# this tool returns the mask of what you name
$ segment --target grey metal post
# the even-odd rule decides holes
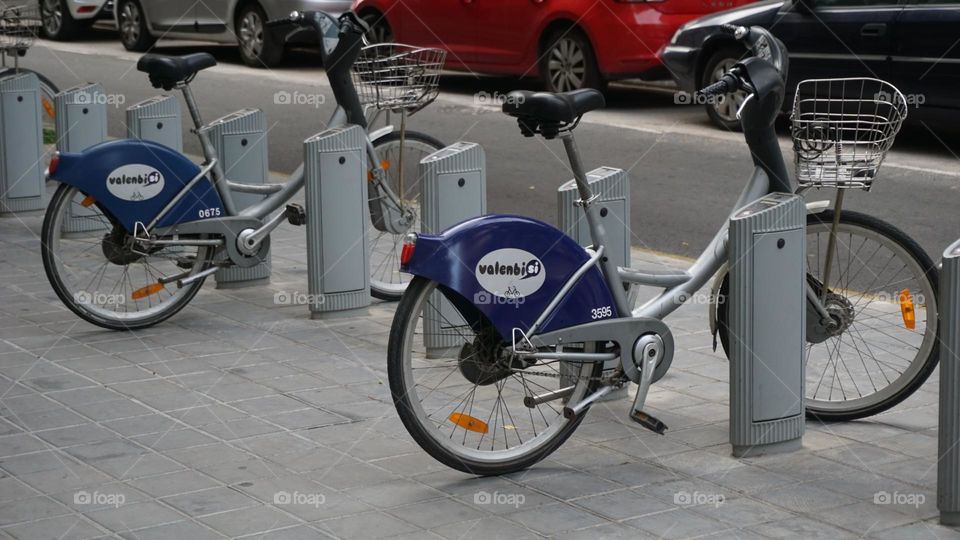
[[[736,211],[730,221],[729,235],[731,356],[730,361],[730,438],[734,456],[741,457],[794,450],[801,447],[804,423],[805,263],[805,230],[806,212],[803,199],[795,195],[777,193],[765,196]]]
[[[607,241],[605,254],[621,267],[629,267],[631,263],[630,200],[630,180],[626,172],[616,168],[601,166],[587,173],[587,179],[593,193],[598,196],[595,202],[598,207],[598,215],[606,233]],[[590,229],[581,207],[576,204],[580,197],[575,180],[571,179],[558,188],[558,213],[559,228],[586,248],[593,244]],[[629,391],[629,385],[624,385],[621,389],[613,391],[598,401],[610,401],[626,397]],[[604,371],[616,369],[620,363],[619,359],[605,363]],[[569,364],[561,364],[561,371],[563,373]]]
[[[248,108],[228,114],[204,126],[203,130],[207,132],[222,164],[226,178],[233,182],[248,184],[263,184],[268,182],[269,177],[267,135],[265,114],[261,110]],[[268,281],[271,274],[271,256],[268,250],[261,262],[249,268],[233,267],[218,270],[215,275],[218,288],[236,288],[260,284]],[[232,197],[237,210],[241,210],[263,199],[264,195],[233,192]]]
[[[367,234],[369,219],[367,180],[367,156],[364,130],[355,124],[326,130],[305,140],[305,190],[307,221],[307,258],[309,305],[312,318],[328,312],[367,307],[370,303],[369,253]]]
[[[960,525],[960,239],[945,250],[940,279],[939,295],[940,326],[942,337],[940,352],[940,371],[938,449],[938,478],[937,505],[940,512],[940,522],[945,525],[954,526]]]
[[[419,173],[422,189],[421,230],[426,233],[437,233],[460,222],[486,213],[486,188],[485,155],[482,147],[476,143],[458,142],[427,156],[421,160]],[[440,306],[439,313],[436,309],[425,314],[424,343],[428,357],[441,357],[449,348],[462,346],[463,341],[460,332],[451,328],[464,323],[457,312],[437,291],[433,293],[433,305]],[[502,300],[486,295],[488,301]],[[484,301],[481,297],[473,301]]]
[[[183,140],[180,103],[178,99],[174,96],[161,95],[150,98],[128,107],[126,111],[127,137],[151,141],[168,147],[182,153]]]
[[[57,94],[54,99],[56,115],[57,150],[63,152],[80,152],[107,139],[106,97],[101,85],[97,83],[83,83],[67,89]],[[71,203],[68,209],[68,215],[62,226],[63,232],[85,232],[105,229],[106,225],[93,209],[85,208],[81,203],[85,196],[79,193]]]
[[[39,80],[34,73],[22,72],[0,78],[0,214],[42,209],[44,205],[44,171],[41,164],[43,142]]]

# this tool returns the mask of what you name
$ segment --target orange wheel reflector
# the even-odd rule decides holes
[[[41,102],[42,106],[48,116],[52,118],[56,117],[55,109],[53,105],[49,99],[43,98],[42,97]]]
[[[916,328],[916,316],[912,296],[909,289],[904,289],[900,292],[899,301],[903,321],[906,328],[912,330]]]
[[[90,207],[95,201],[94,197],[90,196],[87,196],[82,200],[81,205],[84,207]]]
[[[369,170],[368,173],[368,181],[372,182],[374,179],[374,174],[372,170]]]
[[[467,430],[484,434],[488,432],[488,427],[486,423],[474,417],[468,415],[454,412],[449,416],[449,420],[455,424]]]
[[[382,160],[381,163],[381,168],[385,170],[389,170],[390,166],[390,162],[387,160]]]
[[[157,293],[164,289],[164,285],[158,282],[141,288],[136,290],[131,293],[131,298],[135,300],[141,299],[146,297]]]

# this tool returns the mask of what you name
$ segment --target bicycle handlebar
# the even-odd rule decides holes
[[[348,122],[366,128],[365,112],[361,104],[349,72],[360,53],[364,35],[369,31],[369,25],[350,11],[345,12],[335,19],[331,15],[318,11],[293,11],[286,18],[267,21],[266,26],[276,28],[288,26],[312,29],[316,34],[325,70],[337,104],[345,110]]]

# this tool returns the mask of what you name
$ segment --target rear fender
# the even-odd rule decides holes
[[[491,321],[502,337],[509,342],[515,328],[527,332],[564,285],[580,267],[590,259],[588,252],[560,230],[534,219],[511,215],[488,215],[465,221],[437,235],[422,234],[418,236],[414,253],[404,268],[404,272],[434,280],[440,284],[440,289],[468,320],[477,320],[471,313],[479,312]],[[594,266],[582,276],[545,320],[537,333],[544,333],[597,320],[618,317],[618,312],[612,294],[598,267]]]
[[[102,142],[79,153],[63,152],[51,179],[74,187],[84,194],[93,198],[97,206],[129,232],[133,233],[135,223],[149,224],[173,198],[200,172],[200,168],[181,154],[163,145],[138,139],[125,139]],[[199,219],[226,215],[219,195],[209,178],[203,178],[156,224],[161,227]]]

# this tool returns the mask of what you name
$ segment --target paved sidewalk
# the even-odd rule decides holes
[[[727,442],[728,364],[712,350],[704,305],[688,305],[668,319],[679,346],[671,372],[651,391],[648,404],[671,428],[661,437],[630,423],[626,398],[596,405],[574,436],[557,453],[528,471],[500,478],[473,478],[439,465],[411,440],[396,416],[386,383],[385,348],[394,305],[374,303],[367,316],[311,321],[303,305],[276,305],[276,300],[306,294],[304,230],[283,226],[273,238],[273,277],[270,285],[238,290],[216,290],[211,281],[185,311],[157,327],[133,333],[108,332],[84,323],[61,306],[43,275],[39,252],[40,214],[0,217],[0,536],[25,539],[110,537],[199,539],[248,536],[276,539],[411,537],[415,538],[785,538],[954,538],[959,532],[936,525],[936,375],[906,403],[872,420],[830,426],[808,422],[803,451],[780,456],[734,460]],[[637,252],[634,258],[652,265],[684,263]]]

